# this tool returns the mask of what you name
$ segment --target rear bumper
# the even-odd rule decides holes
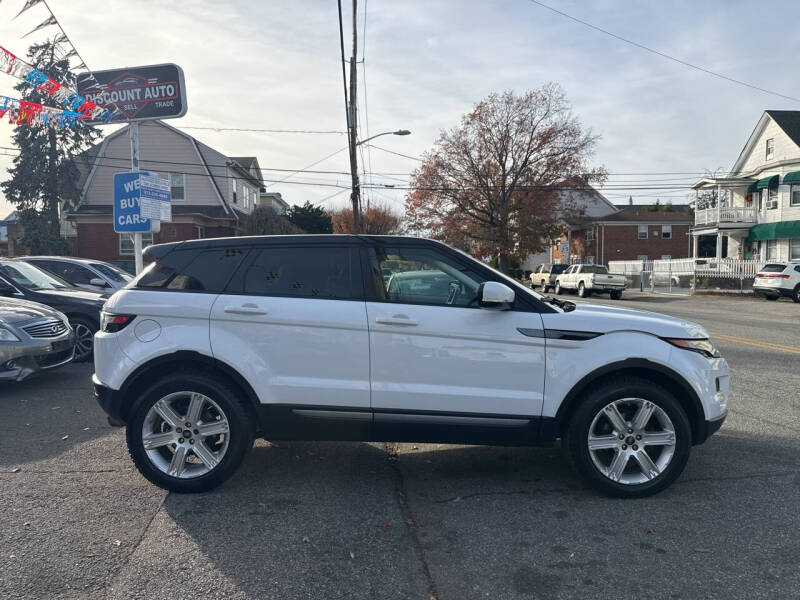
[[[93,391],[95,399],[108,416],[120,422],[124,422],[122,411],[122,396],[119,391],[110,388],[102,384],[96,374],[92,375]]]
[[[792,296],[793,290],[776,287],[755,286],[754,284],[753,289],[754,292],[763,296],[779,297],[783,296],[788,297]]]

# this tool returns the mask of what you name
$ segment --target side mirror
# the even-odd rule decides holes
[[[106,281],[101,278],[96,277],[91,279],[90,280],[89,284],[93,286],[100,287],[109,287],[109,285]]]
[[[510,308],[514,301],[515,297],[515,292],[509,287],[502,283],[489,281],[481,284],[479,290],[479,303],[482,308],[501,310],[506,310]]]

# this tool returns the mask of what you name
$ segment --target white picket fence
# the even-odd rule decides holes
[[[675,275],[691,275],[701,277],[711,277],[741,279],[753,278],[760,268],[765,264],[761,260],[743,260],[726,258],[718,260],[714,258],[680,259],[645,261],[609,261],[608,266],[610,272],[628,275],[639,275],[643,273],[667,273]]]

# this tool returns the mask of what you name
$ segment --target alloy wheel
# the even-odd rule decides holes
[[[592,462],[599,472],[612,481],[627,485],[641,484],[655,479],[667,469],[675,453],[676,447],[676,435],[674,425],[664,410],[653,402],[640,398],[624,398],[609,403],[596,414],[589,428],[587,443]]]
[[[184,479],[202,476],[217,467],[227,452],[230,439],[228,419],[218,404],[209,397],[197,392],[182,391],[169,394],[156,401],[146,414],[142,428],[142,444],[149,460],[158,469],[169,476]]]
[[[76,323],[74,326],[75,342],[75,351],[74,360],[79,361],[90,355],[93,349],[93,338],[94,334],[88,325],[81,323]]]

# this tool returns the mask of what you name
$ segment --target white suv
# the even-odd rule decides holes
[[[270,440],[346,440],[488,444],[552,445],[560,437],[576,469],[601,491],[618,496],[645,496],[665,488],[683,471],[692,445],[703,443],[724,421],[728,402],[729,372],[701,325],[645,312],[573,303],[540,295],[461,252],[434,241],[399,237],[359,236],[278,236],[197,240],[148,247],[145,258],[156,261],[105,305],[101,330],[95,337],[94,393],[114,424],[126,424],[129,452],[142,474],[157,485],[177,492],[197,492],[215,487],[231,475],[258,436]]]
[[[793,262],[771,262],[762,267],[755,276],[753,287],[754,292],[769,300],[775,301],[782,296],[790,297],[795,303],[800,303],[800,262]]]

